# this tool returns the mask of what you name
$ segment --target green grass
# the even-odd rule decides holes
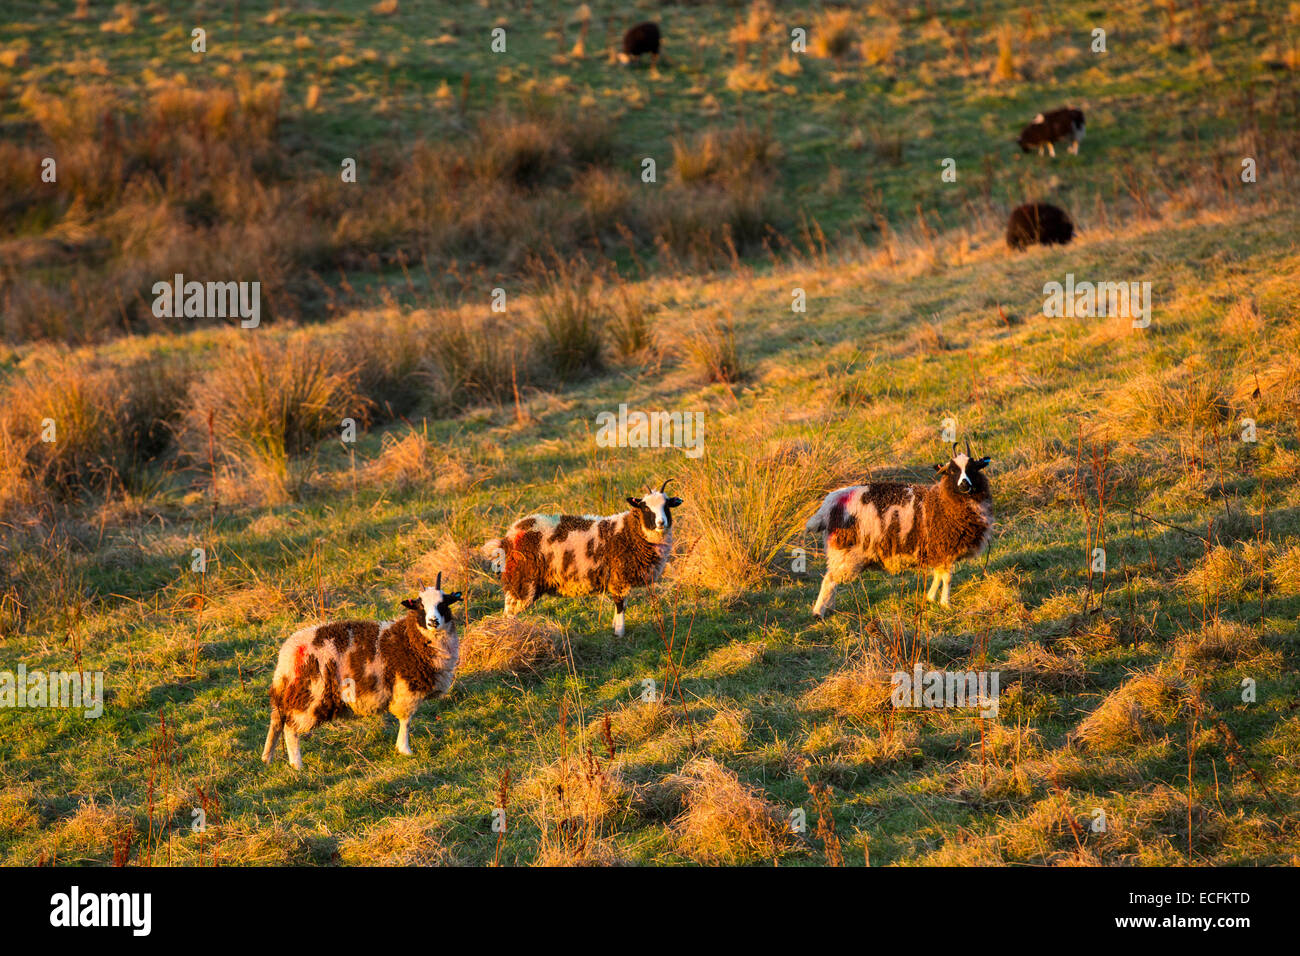
[[[924,17],[901,20],[900,66],[891,71],[805,59],[788,92],[731,94],[724,81],[735,56],[722,39],[746,8],[665,7],[668,61],[658,72],[612,70],[595,51],[610,4],[598,4],[586,61],[557,65],[540,4],[509,10],[510,60],[498,66],[485,46],[496,13],[472,6],[452,22],[412,5],[392,17],[286,11],[274,27],[259,24],[267,5],[241,5],[241,66],[268,75],[286,66],[286,137],[319,155],[454,130],[455,116],[429,103],[438,82],[471,71],[471,111],[486,110],[558,75],[620,113],[617,143],[631,155],[670,155],[669,139],[739,113],[774,130],[790,207],[832,233],[831,249],[709,276],[648,274],[626,290],[647,304],[656,347],[580,382],[439,418],[421,406],[407,416],[467,468],[468,478],[400,486],[368,478],[364,467],[409,426],[391,422],[362,433],[353,455],[330,437],[294,460],[303,477],[290,504],[210,506],[204,468],[168,456],[145,491],[93,490],[53,510],[15,513],[0,531],[0,670],[85,668],[106,673],[105,715],[94,721],[60,710],[6,710],[0,725],[0,861],[106,864],[131,825],[131,863],[198,863],[191,812],[215,792],[202,852],[228,863],[535,862],[563,842],[555,805],[526,783],[543,768],[590,749],[627,786],[587,832],[612,857],[643,864],[693,863],[674,825],[679,804],[661,793],[694,756],[712,756],[783,815],[804,808],[810,832],[777,848],[783,865],[824,863],[808,781],[829,784],[835,828],[848,864],[1187,863],[1197,864],[1295,864],[1300,808],[1299,566],[1286,557],[1300,532],[1293,374],[1300,324],[1300,216],[1280,158],[1254,187],[1217,185],[1210,156],[1234,169],[1245,77],[1280,95],[1295,79],[1259,66],[1259,39],[1296,30],[1282,4],[1258,4],[1215,21],[1209,68],[1184,12],[1185,49],[1149,4],[1115,18],[1103,64],[1086,52],[1093,12],[1059,3],[1033,16],[1082,55],[1016,59],[1053,76],[996,85],[955,76]],[[627,637],[611,637],[609,604],[548,598],[528,612],[566,630],[568,656],[536,675],[462,674],[448,699],[425,704],[412,724],[413,759],[394,753],[395,721],[375,718],[325,726],[304,740],[305,773],[259,762],[276,648],[299,625],[322,617],[393,616],[444,535],[474,547],[528,511],[613,512],[645,483],[699,468],[677,451],[597,448],[594,416],[619,406],[704,412],[708,463],[752,461],[779,440],[840,443],[863,478],[929,479],[946,417],[992,462],[997,528],[988,557],[958,566],[950,612],[919,605],[917,577],[869,572],[842,592],[829,622],[810,617],[824,561],[811,540],[804,573],[780,560],[764,584],[744,590],[669,582],[629,601]],[[190,29],[147,5],[127,36],[21,4],[0,29],[0,46],[26,41],[32,78],[57,89],[71,48],[102,59],[117,85],[140,85],[145,69],[196,74],[233,65],[222,41],[234,24],[209,20],[209,60],[163,52]],[[983,723],[968,713],[826,710],[806,695],[861,655],[1003,671],[1000,716]],[[1041,316],[1044,282],[1080,277],[1153,283],[1153,326]],[[1072,737],[1107,696],[1153,669],[1186,683],[1193,704],[1141,711],[1142,732],[1088,749]],[[993,209],[1029,193],[1064,198],[1085,230],[1073,246],[1008,256]],[[251,333],[207,328],[123,339],[82,351],[109,366],[174,351],[203,369],[221,365],[238,334],[281,335],[274,325]],[[1019,158],[1009,140],[1041,108],[1082,100],[1090,126],[1081,157]],[[704,317],[730,316],[744,379],[711,384],[689,363],[689,339]],[[969,22],[972,59],[992,65],[1000,23],[1024,24],[1011,6],[981,13],[935,5],[950,30]],[[1191,375],[1221,386],[1230,415],[1182,416],[1180,386]],[[1100,477],[1093,447],[1109,454],[1104,530],[1108,575],[1088,583]],[[900,164],[848,145],[853,124],[906,131]],[[500,610],[500,588],[478,571],[463,578],[469,624]],[[1239,623],[1246,633],[1221,656],[1192,654],[1186,640],[1219,622]],[[679,667],[681,695],[656,722],[637,703],[647,677],[664,689]],[[682,506],[675,566],[687,563],[701,500]],[[501,841],[490,825],[503,772],[510,771],[509,831]],[[1197,537],[1212,529],[1243,569],[1234,577]],[[297,332],[336,342],[356,316]],[[1256,327],[1228,318],[1252,296],[1263,319]],[[327,62],[348,49],[379,55],[332,71]],[[161,764],[155,755],[164,719],[177,747]],[[612,768],[598,730],[605,713],[615,726]],[[958,158],[958,184],[940,183],[938,159]],[[34,351],[25,345],[0,358],[5,377]],[[323,84],[319,112],[300,112],[310,82]],[[205,577],[189,572],[192,547],[209,550]],[[1258,421],[1258,442],[1240,442],[1240,417]],[[789,312],[794,286],[807,290],[807,314]],[[1257,398],[1240,387],[1258,373],[1269,384]],[[862,198],[876,193],[891,239]],[[1242,679],[1257,681],[1258,701],[1242,702]],[[379,309],[366,328],[406,317]],[[297,30],[313,37],[310,51],[292,50]],[[1095,808],[1106,811],[1106,832],[1089,829]],[[0,116],[19,123],[9,95]],[[733,468],[742,491],[757,479]]]

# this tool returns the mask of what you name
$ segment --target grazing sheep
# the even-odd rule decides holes
[[[644,22],[629,28],[623,36],[621,52],[617,55],[619,62],[626,65],[647,53],[651,55],[653,63],[657,65],[659,56],[661,35],[658,24],[654,22]]]
[[[976,554],[987,545],[991,533],[992,509],[989,484],[983,470],[990,462],[990,458],[972,459],[968,442],[966,455],[959,453],[954,443],[952,459],[945,465],[934,466],[940,477],[930,486],[880,482],[838,489],[828,495],[807,524],[807,530],[824,534],[828,566],[813,612],[822,618],[833,608],[836,586],[854,579],[865,566],[880,566],[892,574],[911,566],[933,571],[934,577],[926,597],[933,602],[942,584],[939,604],[949,607],[949,584],[955,562]]]
[[[1013,210],[1009,218],[1005,241],[1012,250],[1022,250],[1035,243],[1045,245],[1069,243],[1073,238],[1074,226],[1069,216],[1062,208],[1046,203],[1035,202],[1022,205]]]
[[[450,606],[461,599],[461,592],[443,593],[440,572],[434,588],[423,588],[417,597],[400,602],[409,610],[405,617],[385,622],[354,620],[317,625],[298,630],[282,644],[272,683],[270,724],[262,759],[269,764],[278,737],[283,733],[288,760],[295,769],[303,769],[298,740],[319,724],[341,716],[379,713],[385,707],[400,720],[396,748],[401,754],[410,756],[409,721],[425,698],[445,695],[452,684],[459,657],[459,641]]]
[[[1028,153],[1036,146],[1040,156],[1045,146],[1052,157],[1055,157],[1054,142],[1066,139],[1072,140],[1068,151],[1072,154],[1077,154],[1081,143],[1085,135],[1085,122],[1082,110],[1067,108],[1061,108],[1044,113],[1040,113],[1030,125],[1026,126],[1016,141],[1023,152]]]
[[[514,522],[502,537],[485,542],[482,552],[501,574],[506,616],[513,616],[543,595],[580,596],[598,593],[607,595],[615,601],[614,636],[624,636],[625,599],[633,588],[651,585],[661,577],[671,553],[673,510],[682,504],[682,499],[665,495],[667,480],[658,491],[651,491],[642,498],[627,497],[631,510],[610,516],[530,515]]]

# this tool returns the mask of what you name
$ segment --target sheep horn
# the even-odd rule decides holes
[[[967,458],[973,458],[970,447],[969,443],[969,439],[965,439]]]
[[[665,480],[659,489],[660,493],[664,493],[667,486],[673,479],[670,477]]]
[[[954,441],[952,448],[952,456],[955,457],[958,453],[958,443]]]
[[[436,583],[435,588],[441,592],[441,583],[442,573],[440,570],[437,575]]]

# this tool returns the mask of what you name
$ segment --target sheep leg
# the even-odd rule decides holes
[[[951,568],[943,570],[942,594],[940,600],[940,605],[946,608],[950,607],[949,596],[949,590],[952,573]]]
[[[281,713],[277,707],[273,705],[271,712],[270,723],[262,757],[263,762],[270,764],[275,745],[284,727],[284,721]]]
[[[927,601],[932,602],[936,600],[941,581],[941,572],[938,568],[933,571],[933,578],[926,596]]]
[[[1069,148],[1069,152],[1073,155],[1077,155],[1080,147],[1080,143],[1078,139],[1074,140]]]
[[[625,633],[625,622],[624,618],[625,604],[625,599],[620,598],[616,598],[614,602],[615,604],[615,612],[613,622],[613,628],[614,636],[622,638]]]
[[[1049,153],[1052,158],[1056,158],[1055,157],[1054,143],[1048,142],[1047,146]]]
[[[829,571],[824,576],[819,593],[813,609],[814,616],[825,617],[835,606],[835,593],[837,585]]]
[[[295,770],[302,770],[303,766],[299,744],[299,739],[298,735],[294,729],[286,724],[283,731],[285,746],[289,762]]]
[[[410,715],[403,717],[399,717],[399,729],[396,744],[396,748],[399,753],[406,756],[412,756],[409,739],[409,731]]]

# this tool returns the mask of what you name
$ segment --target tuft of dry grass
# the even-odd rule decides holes
[[[997,36],[997,56],[992,75],[993,82],[1007,82],[1016,79],[1017,75],[1012,45],[1013,31],[1011,23],[1005,23],[999,28]]]
[[[724,321],[711,311],[704,319],[694,321],[679,339],[678,347],[684,354],[688,363],[704,383],[736,384],[749,374],[738,352],[733,318],[729,311]]]
[[[1089,750],[1100,752],[1118,752],[1127,750],[1135,744],[1153,742],[1161,738],[1168,727],[1173,724],[1185,707],[1187,691],[1181,679],[1161,670],[1136,673],[1104,698],[1098,707],[1079,723],[1071,738]]]
[[[410,867],[425,866],[454,866],[460,863],[454,846],[445,845],[446,823],[426,814],[415,816],[390,816],[357,833],[343,837],[338,844],[339,862],[346,865]]]
[[[429,441],[425,434],[411,429],[401,436],[391,432],[384,435],[380,454],[364,466],[360,477],[366,484],[398,489],[429,484],[439,495],[462,489],[471,481],[473,472],[456,452]]]
[[[873,646],[858,653],[843,666],[825,678],[804,695],[801,701],[803,708],[814,710],[829,710],[839,717],[862,719],[878,715],[891,707],[892,675],[899,669],[895,662],[888,661],[879,649]]]
[[[598,373],[604,369],[603,344],[603,328],[607,317],[601,281],[597,275],[583,264],[572,264],[557,260],[551,268],[541,271],[536,283],[535,298],[538,314],[536,341],[537,355],[545,374],[561,383],[569,383]]]
[[[229,361],[211,369],[193,384],[182,426],[182,441],[193,461],[207,462],[210,449],[216,460],[227,467],[231,487],[246,484],[268,500],[282,500],[294,490],[289,458],[307,451],[317,441],[340,428],[345,417],[364,423],[370,404],[357,390],[357,373],[335,351],[302,338],[292,338],[281,343],[244,345]]]
[[[536,672],[559,659],[563,640],[563,629],[543,619],[532,617],[507,617],[497,614],[482,618],[472,624],[462,639],[459,672],[464,674]]]
[[[759,435],[745,435],[725,454],[708,445],[704,455],[689,462],[682,476],[684,498],[690,506],[683,509],[681,534],[686,553],[671,566],[679,580],[718,590],[743,589],[763,581],[783,559],[787,548],[802,529],[823,495],[848,481],[856,467],[844,446],[823,438],[780,442],[764,449]]]
[[[811,33],[811,45],[810,50],[816,57],[833,59],[840,62],[852,49],[857,36],[853,10],[831,8],[821,12],[814,22]]]
[[[684,810],[672,823],[680,849],[700,863],[736,864],[777,857],[789,843],[790,832],[782,813],[755,788],[743,784],[734,773],[710,758],[696,758],[663,784],[670,789],[681,790]]]

